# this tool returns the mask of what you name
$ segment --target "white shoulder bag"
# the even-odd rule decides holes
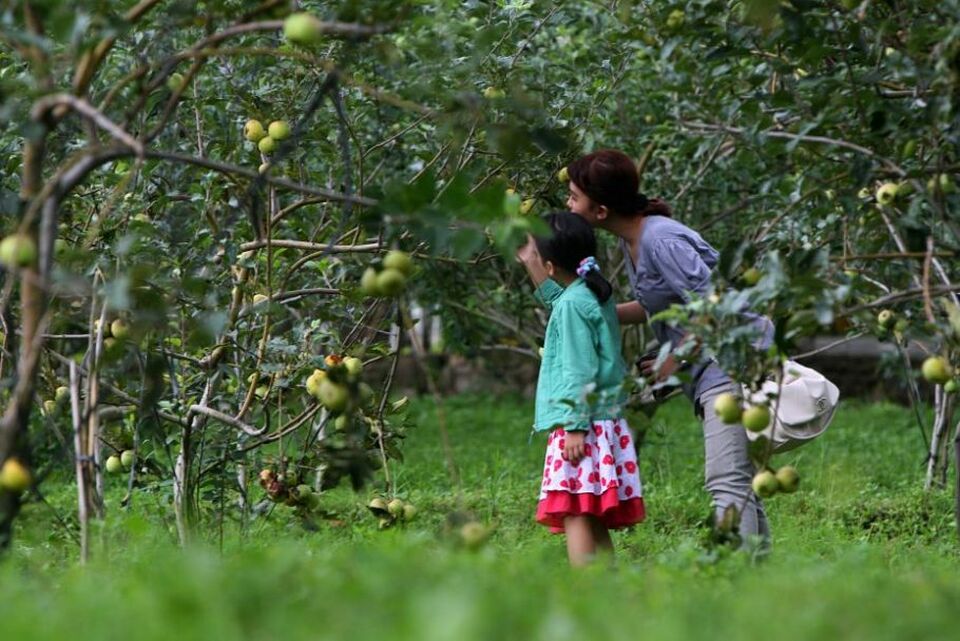
[[[783,370],[783,380],[780,385],[774,380],[765,381],[759,391],[750,396],[748,388],[743,389],[743,398],[758,403],[769,399],[770,407],[775,410],[775,416],[770,426],[760,432],[747,431],[748,437],[753,441],[763,438],[772,440],[774,453],[789,451],[806,443],[820,435],[827,429],[834,415],[839,399],[838,387],[817,371],[793,361],[786,361]]]

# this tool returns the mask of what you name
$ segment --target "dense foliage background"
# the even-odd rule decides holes
[[[728,367],[751,381],[800,336],[823,332],[876,334],[904,348],[912,342],[956,365],[960,324],[955,291],[960,224],[956,214],[960,3],[875,1],[499,2],[204,2],[74,3],[5,1],[0,22],[1,232],[27,234],[39,243],[39,261],[4,273],[0,461],[17,455],[40,479],[74,465],[91,513],[102,514],[102,470],[109,455],[136,451],[128,486],[171,498],[182,541],[200,524],[249,517],[256,501],[254,471],[266,466],[292,493],[299,484],[325,488],[349,477],[358,486],[400,453],[409,418],[389,392],[403,338],[422,357],[427,348],[412,329],[417,307],[441,316],[444,341],[433,348],[476,355],[485,349],[509,349],[535,356],[542,321],[511,255],[539,214],[564,205],[565,189],[555,172],[578,154],[601,147],[618,147],[636,157],[644,191],[670,201],[678,217],[724,250],[715,298],[695,304],[690,324]],[[343,375],[337,357],[348,354],[365,359],[364,387],[351,379],[349,420],[340,425],[303,387],[315,368]],[[397,246],[415,255],[416,272],[400,298],[366,297],[359,287],[362,273]],[[778,353],[752,355],[742,334],[730,330],[744,301],[776,319]],[[951,396],[937,386],[930,475],[943,484],[952,423]],[[243,137],[246,120],[289,120],[294,134],[266,155]],[[283,19],[296,8],[324,20],[325,35],[310,47],[293,44],[283,37]],[[22,497],[6,491],[0,497],[0,543],[6,545]],[[96,320],[128,322],[128,337],[107,341]],[[623,271],[612,244],[604,265],[612,275]],[[68,387],[77,408],[53,401],[60,386]],[[890,308],[898,322],[878,325],[878,309]],[[896,196],[876,201],[879,187],[896,184]],[[751,285],[742,276],[754,265],[762,277]],[[316,507],[289,498],[303,514]],[[382,487],[393,492],[388,466]]]

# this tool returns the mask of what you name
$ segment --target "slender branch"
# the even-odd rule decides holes
[[[257,429],[242,421],[235,419],[228,415],[203,405],[195,404],[190,406],[189,411],[195,413],[199,413],[241,430],[247,434],[253,436],[259,436],[265,432],[265,427]]]
[[[255,170],[213,160],[179,153],[149,150],[145,152],[145,157],[201,166],[221,173],[238,175],[255,180],[261,180],[267,183],[302,193],[324,198],[330,201],[347,202],[365,206],[372,206],[377,204],[376,200],[368,198],[343,194],[339,192],[314,187],[291,181],[281,177],[272,176],[268,173],[262,174]],[[128,154],[118,151],[116,157],[121,157]]]
[[[264,248],[269,244],[275,248],[282,248],[312,251],[324,251],[328,253],[367,253],[379,251],[383,246],[378,243],[372,243],[353,245],[335,245],[305,241],[279,239],[268,242],[266,240],[250,241],[240,245],[240,251],[249,251]]]
[[[144,149],[142,144],[110,119],[103,113],[84,99],[69,94],[61,93],[43,97],[34,103],[31,113],[32,119],[38,122],[44,120],[47,114],[58,106],[65,106],[89,118],[115,138],[132,149],[138,156],[143,157]]]
[[[845,316],[854,314],[858,312],[882,306],[922,297],[924,294],[924,290],[921,286],[917,288],[894,293],[878,298],[871,302],[858,305],[841,311],[838,315]],[[951,285],[947,286],[931,287],[929,291],[931,296],[936,296],[960,292],[960,285]]]
[[[893,172],[902,177],[908,175],[905,170],[890,159],[879,154],[870,149],[849,141],[821,136],[814,136],[775,130],[767,130],[759,133],[760,136],[800,141],[810,143],[824,144],[848,149],[877,160]],[[749,132],[744,128],[706,123],[686,121],[679,121],[690,133],[705,132],[723,132],[740,136],[746,136]]]

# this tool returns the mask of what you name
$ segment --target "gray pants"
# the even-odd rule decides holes
[[[716,517],[719,521],[728,505],[734,505],[741,514],[740,533],[746,543],[750,536],[760,535],[765,545],[769,545],[770,533],[762,501],[752,492],[752,480],[756,470],[748,455],[748,438],[742,425],[723,424],[714,409],[714,399],[720,394],[728,392],[741,396],[733,385],[724,385],[705,391],[700,399],[703,415],[703,424],[705,451],[705,488],[712,496]]]

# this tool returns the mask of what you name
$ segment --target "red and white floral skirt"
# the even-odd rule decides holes
[[[577,465],[572,464],[563,457],[566,433],[563,429],[556,429],[549,435],[536,520],[556,533],[564,532],[564,517],[580,515],[593,515],[609,529],[625,528],[644,521],[645,513],[636,452],[632,432],[623,418],[593,422],[592,429],[585,433],[585,456]]]

